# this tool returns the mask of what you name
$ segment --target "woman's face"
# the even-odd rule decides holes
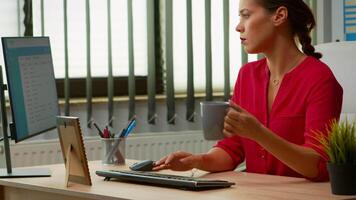
[[[272,19],[273,15],[267,12],[268,11],[258,4],[253,0],[240,0],[240,8],[239,12],[240,16],[240,21],[236,28],[236,31],[240,32],[240,36],[241,42],[244,46],[246,53],[260,53],[265,52],[267,48],[271,46],[275,29],[273,23]]]

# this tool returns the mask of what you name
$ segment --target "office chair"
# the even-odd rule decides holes
[[[320,59],[324,62],[330,67],[334,74],[336,78],[343,88],[343,102],[341,115],[340,120],[348,119],[349,120],[356,119],[356,88],[355,90],[356,82],[356,65],[353,63],[356,63],[356,58],[355,54],[356,46],[356,42],[334,42],[332,43],[328,43],[320,44],[315,46],[317,52],[321,52],[324,56]]]

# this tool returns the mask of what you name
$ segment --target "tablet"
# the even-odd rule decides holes
[[[69,182],[74,182],[87,185],[92,185],[86,155],[82,135],[80,127],[79,118],[77,117],[61,116],[57,116],[57,126],[62,153],[66,169],[65,184],[68,187]]]

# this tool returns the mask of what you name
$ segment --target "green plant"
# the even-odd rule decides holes
[[[346,120],[341,122],[334,120],[330,122],[330,126],[327,130],[328,135],[326,135],[319,131],[315,132],[317,133],[316,137],[319,141],[322,147],[325,151],[329,157],[329,162],[335,164],[351,164],[356,165],[356,131],[355,127],[356,125],[355,120],[351,123]]]

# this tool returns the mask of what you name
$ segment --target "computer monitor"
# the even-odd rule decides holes
[[[55,128],[56,128],[56,117],[59,113],[58,102],[54,73],[49,37],[2,37],[2,43],[7,79],[12,116],[13,123],[10,126],[11,138],[18,142]],[[3,93],[6,88],[1,84],[2,93],[1,95],[3,126],[7,127],[6,110],[4,103]],[[5,127],[3,131],[5,148],[6,150],[7,135]],[[9,168],[8,163],[11,163],[10,159],[6,158],[7,162],[7,168]],[[9,147],[6,152],[9,154]]]

